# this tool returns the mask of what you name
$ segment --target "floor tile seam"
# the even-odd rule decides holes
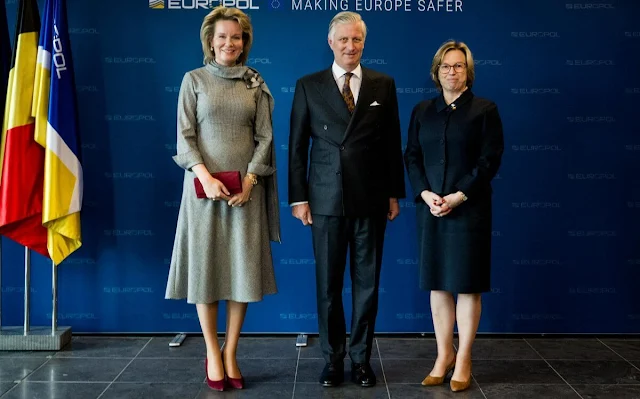
[[[608,345],[602,341],[598,338],[597,338],[600,343],[602,344],[618,356],[629,364],[637,370],[640,371],[640,369],[629,360],[627,359],[623,356]]]
[[[24,377],[20,380],[14,380],[15,385],[6,392],[1,396],[0,397],[4,397],[6,395],[18,386],[23,382],[30,376],[42,368],[48,363],[50,362],[53,357],[51,356],[46,356],[45,359],[47,360],[38,367],[29,373]]]
[[[295,393],[297,381],[298,372],[300,360],[300,356],[302,351],[301,348],[297,348],[297,353],[298,355],[296,363],[296,366],[294,378],[294,384],[292,392],[292,399],[296,398],[295,397]]]
[[[139,354],[146,348],[153,339],[153,337],[152,336],[138,352],[135,357],[131,359],[114,379],[108,385],[96,399],[100,399],[105,393],[113,384],[136,359]]]
[[[477,380],[475,376],[472,371],[471,376],[472,378],[480,390],[480,391],[485,399],[488,399],[482,388]]]
[[[543,357],[531,344],[528,340],[524,339],[524,340],[545,362],[569,387],[582,399],[584,399],[580,394],[563,376],[550,364],[548,360]]]
[[[387,383],[386,374],[384,368],[382,356],[377,338],[374,338],[374,342],[375,342],[378,353],[378,358],[379,360],[382,373],[383,379],[387,393],[389,399],[391,399],[390,391],[388,381]]]

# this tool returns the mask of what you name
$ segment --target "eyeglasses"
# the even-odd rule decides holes
[[[452,66],[447,64],[443,64],[439,65],[439,72],[443,74],[448,74],[453,66],[454,71],[458,73],[460,73],[464,71],[466,67],[466,63],[457,63]]]

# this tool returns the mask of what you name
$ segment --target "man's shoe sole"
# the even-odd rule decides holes
[[[342,383],[340,382],[336,383],[321,383],[321,386],[326,387],[336,387],[340,385]]]

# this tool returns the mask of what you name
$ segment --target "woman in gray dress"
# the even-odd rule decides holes
[[[252,42],[252,28],[248,16],[238,9],[218,7],[205,17],[200,31],[205,66],[186,73],[179,93],[177,123],[177,154],[173,160],[185,170],[181,203],[166,292],[166,299],[187,299],[187,303],[195,303],[207,350],[205,368],[209,387],[222,391],[226,387],[243,388],[244,381],[236,361],[236,350],[248,303],[262,300],[264,295],[277,293],[269,241],[280,241],[278,202],[272,127],[273,97],[257,71],[245,65]],[[242,177],[242,192],[233,196],[220,180],[213,178],[211,173],[238,170]],[[217,332],[218,303],[226,299],[227,315],[225,342],[222,351],[218,343]],[[194,184],[195,176],[201,183],[207,198],[197,199]]]
[[[416,105],[411,116],[405,159],[407,169],[417,204],[418,238],[420,265],[420,288],[431,291],[430,300],[438,351],[438,356],[433,368],[421,384],[428,386],[441,385],[449,371],[454,371],[450,384],[452,391],[466,390],[471,384],[471,352],[481,314],[481,293],[490,290],[491,239],[492,231],[492,194],[491,181],[499,169],[504,148],[502,123],[495,103],[474,95],[471,90],[475,77],[473,58],[470,49],[463,43],[449,40],[439,48],[432,61],[431,76],[441,95]],[[456,356],[453,346],[453,332],[456,321],[458,326],[459,348]]]

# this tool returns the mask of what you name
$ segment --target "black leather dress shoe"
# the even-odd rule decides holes
[[[356,384],[360,385],[364,387],[373,387],[376,383],[376,377],[369,363],[353,363],[351,370],[351,381]]]
[[[319,381],[322,386],[327,387],[334,387],[340,385],[344,380],[344,363],[327,363],[324,368],[321,374]]]

